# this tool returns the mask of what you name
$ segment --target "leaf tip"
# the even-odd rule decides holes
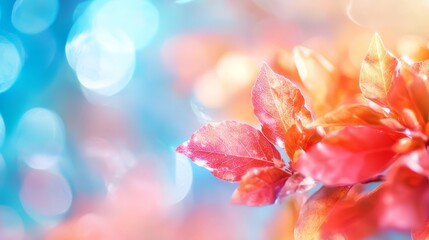
[[[370,50],[375,48],[380,49],[384,49],[384,45],[381,37],[377,32],[375,32],[372,37],[370,42],[370,46],[369,48]]]
[[[184,154],[186,153],[186,150],[189,144],[189,141],[187,141],[177,147],[176,150],[177,153]]]
[[[264,75],[268,73],[268,72],[272,72],[272,70],[269,65],[265,62],[262,64],[262,66],[260,70],[260,75]]]

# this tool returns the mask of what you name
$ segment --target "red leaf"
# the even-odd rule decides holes
[[[328,235],[339,233],[347,239],[362,239],[380,230],[392,229],[409,231],[409,230],[422,227],[429,219],[429,207],[427,204],[429,201],[429,181],[426,176],[421,175],[413,171],[398,161],[392,169],[388,173],[386,181],[381,184],[378,188],[367,195],[339,203],[331,213],[328,220],[323,226],[323,232]]]
[[[415,229],[412,232],[412,239],[415,240],[428,240],[429,238],[429,223],[423,227]]]
[[[409,153],[401,156],[397,161],[406,166],[415,172],[420,174],[422,175],[429,176],[429,154],[427,150],[423,146],[420,150],[416,150]]]
[[[342,201],[337,203],[336,207],[331,212],[327,220],[322,227],[322,236],[325,237],[335,235],[342,235],[339,239],[358,240],[363,239],[378,232],[379,228],[377,224],[377,216],[375,213],[374,208],[377,202],[377,196],[382,188],[378,186],[378,188],[366,195],[359,194],[354,196],[349,197],[351,190],[346,199],[342,199]]]
[[[305,106],[305,100],[299,89],[289,80],[275,73],[265,64],[262,68],[252,91],[252,100],[254,107],[254,111],[259,120],[262,124],[262,131],[269,140],[283,148],[285,148],[284,140],[287,132],[295,123],[300,127],[311,123],[311,113]]]
[[[397,164],[393,169],[389,171],[383,190],[376,201],[378,203],[376,209],[380,228],[392,228],[405,230],[409,230],[421,227],[429,221],[429,180],[426,176],[418,174],[402,164]]]
[[[320,232],[321,234],[321,227],[326,221],[330,213],[339,201],[345,197],[350,189],[350,187],[323,187],[309,198],[301,209],[300,213],[295,229],[295,239],[298,240],[317,239],[321,239]]]
[[[286,180],[290,177],[290,173],[288,173],[281,169],[274,167],[267,167],[263,168],[254,168],[248,171],[242,178],[239,186],[233,194],[232,201],[233,203],[249,205],[250,206],[260,206],[274,203],[277,198],[279,192]]]
[[[206,168],[211,171],[214,176],[226,181],[240,181],[243,175],[252,168],[259,167],[270,167],[274,166],[281,168],[285,166],[279,153],[271,143],[263,136],[261,132],[246,124],[239,123],[232,121],[227,121],[219,123],[211,123],[202,127],[193,134],[190,140],[179,146],[176,151],[185,155],[198,165]]]
[[[429,74],[429,61],[424,62],[417,63],[410,67],[404,66],[401,70],[401,74],[404,75],[408,88],[413,99],[417,106],[424,121],[428,121],[429,113],[429,101],[422,101],[422,99],[427,99],[429,96],[429,84],[428,80]]]
[[[397,115],[399,120],[405,125],[412,129],[417,130],[421,130],[421,127],[425,125],[419,109],[411,96],[405,81],[404,76],[404,72],[409,71],[403,67],[401,72],[393,81],[391,90],[388,97],[388,107]],[[417,99],[416,101],[421,101],[421,99]],[[411,72],[406,75],[410,76]]]
[[[312,147],[305,153],[301,154],[297,160],[296,169],[304,175],[311,177],[328,185],[343,185],[359,183],[368,179],[376,175],[386,169],[389,164],[393,161],[396,153],[391,149],[398,137],[370,127],[347,127],[339,131],[330,133],[323,140]]]

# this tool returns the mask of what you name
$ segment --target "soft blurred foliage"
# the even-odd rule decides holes
[[[188,159],[175,155],[175,148],[204,122],[233,119],[256,125],[249,92],[264,61],[286,77],[300,80],[294,62],[294,46],[302,45],[301,54],[305,54],[307,48],[315,50],[332,62],[334,73],[345,85],[350,78],[356,80],[371,34],[376,31],[382,35],[386,45],[398,55],[411,61],[426,59],[429,55],[428,43],[429,29],[424,25],[428,20],[429,1],[417,0],[330,1],[254,0],[89,0],[85,1],[33,0],[0,0],[0,234],[0,239],[14,240],[27,239],[234,239],[291,239],[298,212],[303,200],[299,196],[269,207],[253,208],[231,205],[230,196],[236,185],[219,182],[206,171],[192,165]]]

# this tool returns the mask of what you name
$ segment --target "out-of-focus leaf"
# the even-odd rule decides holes
[[[429,76],[429,60],[425,60],[425,61],[415,63],[411,65],[412,69],[416,71],[419,74],[425,76]]]
[[[267,236],[263,239],[278,240],[294,240],[294,231],[296,223],[298,219],[300,210],[302,205],[304,201],[304,197],[299,195],[293,195],[285,200],[281,205],[281,207],[275,212],[274,216],[267,226],[267,232],[266,230]]]
[[[369,194],[354,199],[341,201],[331,213],[328,220],[323,226],[323,233],[327,236],[334,234],[341,234],[344,238],[353,240],[364,239],[368,236],[387,229],[393,229],[407,231],[414,229],[420,228],[429,221],[429,207],[427,203],[429,200],[429,181],[426,176],[417,173],[406,166],[402,162],[398,161],[388,173],[386,181]]]
[[[429,154],[426,148],[423,146],[421,149],[413,151],[405,155],[401,156],[398,160],[400,162],[405,165],[413,171],[425,176],[429,177]]]
[[[394,151],[401,154],[405,154],[411,152],[411,155],[415,154],[413,153],[418,153],[418,151],[413,151],[416,150],[424,148],[425,144],[425,142],[421,139],[417,138],[413,138],[405,137],[401,139],[393,146]],[[400,158],[403,158],[408,155],[404,155],[404,156]]]
[[[320,142],[315,145],[299,156],[296,165],[296,169],[304,175],[311,177],[328,185],[342,185],[358,183],[366,180],[384,171],[394,159],[396,153],[391,149],[398,137],[380,130],[366,126],[367,127],[346,127],[343,129],[329,134]]]
[[[383,43],[379,35],[375,34],[372,39],[365,59],[362,64],[360,74],[360,87],[362,92],[365,97],[374,101],[385,106],[392,84],[392,83],[398,72],[398,61],[395,57],[385,50]]]
[[[254,168],[248,171],[242,178],[238,187],[233,194],[232,198],[232,202],[238,204],[243,204],[251,206],[260,206],[274,203],[276,200],[279,192],[286,180],[290,177],[290,173],[284,171],[284,170],[274,167],[266,167],[264,168]]]
[[[401,73],[404,77],[408,86],[411,95],[419,110],[424,121],[427,122],[429,115],[429,101],[423,101],[421,100],[429,98],[429,84],[428,80],[429,74],[429,61],[425,61],[421,62],[412,65],[411,69],[407,66],[401,67]]]
[[[336,99],[332,97],[331,92],[336,89],[338,81],[338,77],[335,73],[334,66],[325,58],[321,55],[305,47],[296,47],[294,50],[294,57],[298,72],[304,86],[311,96],[312,106],[315,108],[316,112],[324,112],[329,105],[328,103],[333,103]]]
[[[323,224],[321,234],[323,239],[328,236],[342,236],[338,239],[359,240],[363,239],[378,232],[377,217],[373,210],[376,204],[377,196],[382,188],[383,187],[379,187],[368,194],[364,195],[354,193],[350,190],[346,198],[342,199],[331,212],[327,221]]]
[[[421,227],[429,221],[429,205],[427,204],[429,201],[429,179],[425,176],[420,174],[401,164],[398,164],[389,171],[389,172],[382,192],[377,200],[377,206],[376,210],[380,227],[385,228],[392,228],[406,230],[410,230],[416,228]]]
[[[301,128],[310,123],[312,119],[310,111],[305,106],[305,101],[303,96],[297,86],[287,79],[275,73],[265,64],[262,68],[252,91],[252,100],[255,113],[262,125],[262,131],[267,138],[272,142],[285,149],[284,141],[287,131],[295,124]]]
[[[381,125],[380,120],[385,117],[383,114],[378,112],[374,110],[369,107],[362,105],[345,105],[340,107],[333,111],[326,114],[320,118],[317,119],[310,125],[327,127],[336,126],[365,125]]]
[[[420,130],[424,124],[424,122],[418,107],[414,101],[406,84],[403,71],[394,79],[388,99],[388,103],[387,107],[390,108],[400,121],[406,126],[414,130]]]
[[[204,126],[195,132],[189,140],[178,147],[176,151],[187,156],[198,165],[206,168],[215,176],[226,181],[240,181],[242,176],[249,170],[256,167],[270,167],[275,166],[281,168],[285,165],[279,153],[273,145],[264,137],[262,133],[249,125],[230,121],[218,123],[211,123]]]
[[[412,232],[412,239],[415,240],[428,240],[429,238],[429,223],[423,227],[415,229]]]
[[[323,187],[309,198],[301,209],[300,213],[295,229],[294,235],[296,240],[321,239],[321,226],[325,223],[331,212],[338,202],[345,197],[350,189],[350,187]]]

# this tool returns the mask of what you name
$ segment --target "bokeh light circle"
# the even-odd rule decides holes
[[[122,31],[132,40],[136,49],[140,49],[146,46],[152,39],[158,30],[159,22],[159,14],[157,8],[150,2],[142,0],[110,0],[112,1],[107,1],[95,15],[93,20],[94,28],[99,30],[115,32]]]
[[[121,38],[105,33],[99,33],[99,35],[87,35],[87,38],[81,46],[80,52],[76,64],[76,73],[79,81],[84,87],[93,90],[101,90],[116,87],[115,91],[110,92],[116,93],[126,86],[130,80],[134,72],[135,62],[135,54],[132,42],[125,38]]]
[[[127,86],[134,72],[135,66],[135,50],[133,44],[125,35],[117,34],[116,35],[105,32],[83,32],[72,40],[66,47],[66,52],[70,66],[75,70],[79,81],[83,87],[96,92],[102,95],[112,96]]]
[[[43,31],[50,27],[55,20],[58,12],[59,4],[58,0],[17,0],[14,5],[11,16],[11,21],[14,27],[18,30],[23,33],[30,34],[35,34]]]
[[[22,64],[22,60],[17,48],[16,45],[4,37],[0,36],[0,93],[1,93],[9,89],[15,82],[21,70]]]
[[[31,170],[25,174],[20,193],[20,199],[23,206],[27,213],[34,218],[46,218],[55,217],[68,211],[72,203],[72,193],[69,185],[65,178],[58,174],[42,170]]]
[[[60,117],[55,113],[49,110],[41,108],[33,108],[26,112],[21,118],[16,131],[15,145],[19,159],[25,162],[29,166],[36,169],[46,169],[52,166],[57,162],[63,151],[65,139],[65,132],[63,123]]]
[[[13,209],[6,206],[0,206],[0,239],[11,240],[19,240],[24,239],[24,226],[23,222],[21,218]]]
[[[6,129],[4,121],[2,116],[0,113],[0,148],[3,144],[6,136]]]
[[[193,175],[191,163],[189,161],[185,156],[176,153],[175,179],[175,184],[173,189],[171,192],[171,204],[174,204],[179,202],[183,200],[188,194],[192,186],[193,179]]]
[[[101,0],[97,0],[87,4],[80,5],[74,16],[76,20],[69,34],[65,49],[67,59],[70,66],[75,72],[80,83],[83,87],[98,95],[105,96],[111,96],[116,94],[128,85],[134,73],[136,61],[136,51],[146,46],[153,38],[158,30],[159,20],[159,14],[157,8],[150,2],[143,0],[113,0],[109,1]]]

